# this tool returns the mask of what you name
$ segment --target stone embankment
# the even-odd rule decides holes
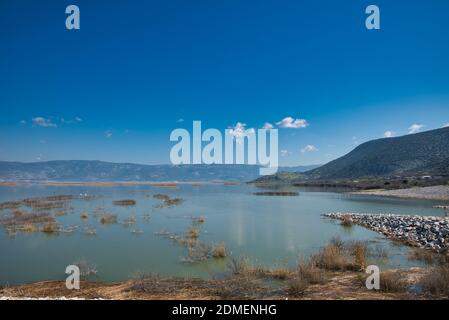
[[[384,214],[356,213],[343,213],[338,212],[334,213],[323,214],[325,217],[342,220],[347,224],[348,220],[353,223],[367,228],[380,233],[391,239],[400,241],[412,246],[428,249],[441,253],[447,253],[449,246],[449,218],[430,216],[406,215]]]

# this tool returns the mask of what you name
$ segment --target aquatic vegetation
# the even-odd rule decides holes
[[[297,196],[300,194],[297,192],[291,192],[273,191],[267,191],[265,192],[254,192],[253,195],[260,196]]]
[[[49,222],[44,225],[41,231],[47,234],[54,234],[59,232],[59,226],[54,222]]]
[[[161,204],[156,207],[160,208],[173,206],[181,204],[184,200],[181,198],[171,198],[167,195],[161,194],[156,194],[152,196],[154,197],[154,198],[162,201],[162,204]]]
[[[56,217],[57,215],[57,217],[66,215],[68,213],[64,210],[60,210],[56,212],[55,215]]]
[[[80,216],[82,220],[88,219],[89,216],[87,212],[82,212]]]
[[[100,215],[100,220],[98,221],[102,224],[113,224],[117,223],[117,217],[116,215],[106,214],[107,213]]]
[[[198,228],[191,226],[188,230],[186,236],[189,239],[198,239],[200,235],[200,230]]]
[[[205,218],[204,216],[200,216],[198,217],[193,217],[192,220],[194,223],[200,224],[204,223],[206,219]]]
[[[26,223],[40,224],[41,223],[53,222],[56,220],[50,214],[46,213],[30,213],[22,211],[15,211],[11,216],[1,219],[0,220],[0,224],[6,226],[13,226],[22,225]]]
[[[98,272],[96,265],[90,263],[84,260],[79,260],[81,261],[73,262],[72,265],[77,265],[80,271],[80,276],[84,278],[86,278],[92,275],[96,275]]]
[[[38,228],[32,223],[26,222],[28,223],[25,223],[21,226],[19,227],[20,231],[27,232],[25,233],[30,233],[37,232],[38,230]]]
[[[132,229],[130,232],[133,234],[137,235],[145,233],[142,231],[144,230],[138,229]]]
[[[122,221],[122,224],[127,225],[132,225],[136,223],[136,219],[135,216],[131,216],[127,218]]]
[[[409,251],[408,255],[408,259],[411,260],[415,260],[422,261],[428,264],[431,264],[438,261],[439,260],[439,256],[435,253],[429,250],[428,250],[421,248],[414,248]]]
[[[215,258],[225,258],[227,255],[227,251],[225,245],[226,244],[222,241],[213,247],[212,252],[212,256]]]
[[[113,201],[113,204],[117,206],[134,206],[136,205],[136,201],[132,199],[125,199],[123,200],[117,200]]]
[[[92,227],[87,227],[83,229],[82,232],[83,234],[88,235],[96,235],[96,229]]]
[[[341,224],[343,227],[347,227],[349,228],[353,226],[353,220],[351,216],[349,215],[343,215],[341,219]]]

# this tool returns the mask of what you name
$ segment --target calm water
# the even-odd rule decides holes
[[[98,275],[93,279],[101,281],[114,281],[125,280],[139,272],[147,272],[180,276],[188,275],[208,277],[226,269],[227,260],[214,260],[193,264],[182,263],[182,258],[187,255],[186,249],[156,233],[164,230],[173,233],[184,234],[192,222],[190,217],[205,216],[206,220],[201,226],[200,242],[213,244],[223,240],[234,257],[249,257],[256,263],[269,266],[295,263],[299,257],[305,257],[325,244],[331,238],[337,235],[344,239],[367,240],[372,248],[384,247],[391,253],[388,261],[380,260],[371,261],[385,268],[419,265],[416,261],[408,261],[406,256],[409,249],[392,243],[379,234],[357,226],[347,230],[334,221],[322,218],[321,214],[334,211],[434,215],[439,216],[446,215],[443,210],[431,208],[438,202],[380,198],[364,196],[357,196],[317,189],[293,188],[301,194],[293,197],[256,196],[251,193],[261,190],[246,185],[232,186],[214,184],[201,186],[182,185],[177,188],[167,188],[148,186],[110,187],[47,187],[41,186],[19,187],[0,187],[0,202],[22,199],[28,197],[68,194],[77,195],[87,193],[95,198],[88,200],[76,199],[68,203],[67,215],[56,218],[63,227],[78,226],[78,231],[51,236],[42,233],[20,234],[10,237],[4,228],[0,226],[0,284],[13,284],[52,279],[65,279],[65,266],[84,259],[98,268]],[[182,197],[185,201],[180,205],[167,208],[156,208],[160,201],[152,197],[157,193],[162,193],[174,197]],[[94,213],[98,207],[109,213],[118,215],[119,224],[103,225],[98,222],[99,218]],[[112,200],[135,199],[138,205],[130,207],[113,206]],[[137,221],[135,225],[127,226],[119,222],[134,215]],[[80,231],[87,226],[96,229],[97,234],[93,236],[84,234]],[[84,221],[79,216],[84,211],[89,212],[89,218]],[[141,229],[143,234],[133,234],[131,229]],[[7,209],[0,212],[4,216],[9,215],[11,210]]]

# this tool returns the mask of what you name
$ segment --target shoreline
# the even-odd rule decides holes
[[[394,189],[390,190],[380,189],[369,190],[357,191],[350,192],[350,194],[359,195],[368,195],[397,198],[410,199],[434,200],[445,201],[449,201],[449,185],[437,185],[439,186],[418,187],[402,189]]]
[[[302,296],[291,296],[285,287],[271,288],[251,279],[251,285],[247,277],[235,277],[225,280],[211,280],[195,278],[159,278],[148,288],[132,280],[122,282],[108,283],[81,281],[79,290],[68,290],[65,286],[65,281],[45,281],[13,286],[5,288],[0,288],[0,300],[117,300],[226,300],[235,299],[258,300],[262,299],[279,300],[291,299],[296,300],[333,300],[337,299],[350,300],[398,300],[409,299],[413,300],[428,299],[448,299],[443,295],[432,295],[405,291],[399,292],[387,292],[380,290],[369,290],[365,287],[361,277],[367,277],[365,273],[353,271],[334,272],[328,282],[312,285],[307,288]],[[412,268],[400,270],[407,282],[414,283],[426,274],[426,270],[422,268]]]

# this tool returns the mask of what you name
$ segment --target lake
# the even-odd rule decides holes
[[[257,264],[268,266],[294,265],[299,258],[306,257],[324,245],[333,237],[338,236],[345,240],[365,240],[373,250],[381,248],[389,252],[389,259],[371,258],[370,263],[377,264],[382,268],[421,266],[420,262],[407,260],[409,248],[389,241],[384,236],[361,227],[344,228],[338,222],[323,218],[322,214],[335,211],[350,212],[411,214],[445,216],[444,210],[431,208],[441,202],[385,198],[357,195],[323,189],[287,187],[282,190],[298,192],[298,196],[255,196],[253,192],[266,191],[247,185],[224,185],[217,182],[203,185],[179,185],[175,188],[144,185],[100,187],[80,186],[47,186],[39,185],[8,187],[0,186],[0,202],[55,195],[75,195],[74,199],[66,203],[63,215],[55,217],[62,228],[70,232],[62,232],[56,235],[49,235],[42,232],[9,234],[4,227],[0,227],[0,284],[16,284],[47,280],[65,279],[65,267],[78,261],[86,261],[99,271],[91,280],[106,281],[119,281],[126,280],[140,272],[159,274],[163,276],[190,276],[211,277],[226,270],[229,258],[186,263],[187,248],[170,239],[169,235],[184,235],[197,217],[204,216],[205,221],[196,225],[200,232],[198,241],[211,246],[223,241],[233,257],[246,257]],[[156,193],[184,199],[181,204],[166,207],[161,205],[162,201],[153,197]],[[102,212],[117,215],[118,224],[101,224],[100,218]],[[112,201],[131,198],[137,202],[135,206],[116,206]],[[11,215],[11,209],[2,209],[0,214],[3,218]],[[96,235],[88,235],[86,230],[96,230]],[[135,223],[128,223],[130,217],[135,218]],[[80,217],[83,212],[87,213],[87,218]],[[21,210],[31,210],[25,207]]]

